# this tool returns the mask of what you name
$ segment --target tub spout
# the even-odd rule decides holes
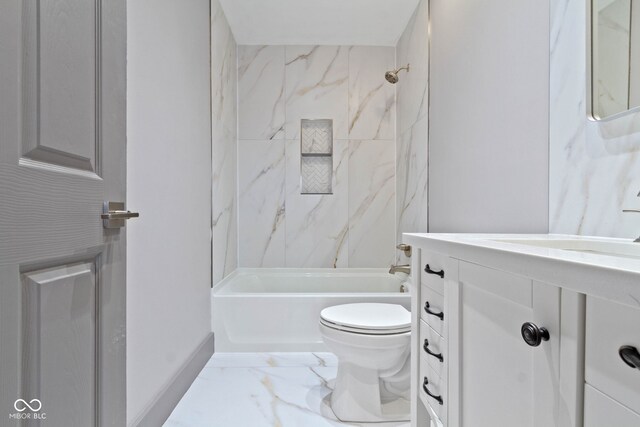
[[[411,271],[410,269],[410,265],[406,264],[404,265],[392,265],[390,268],[389,272],[390,274],[394,274],[398,272],[403,273],[410,275]]]

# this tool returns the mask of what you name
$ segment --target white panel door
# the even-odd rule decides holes
[[[125,229],[103,229],[101,217],[103,201],[125,201],[126,0],[1,0],[0,5],[0,426],[125,426]]]
[[[462,426],[485,427],[537,426],[546,427],[557,425],[559,394],[560,296],[559,288],[507,273],[464,262],[459,262],[459,365],[449,369],[459,369],[456,376],[460,378],[459,414]],[[520,327],[529,323],[533,326],[547,329],[548,339],[533,347],[523,339]]]

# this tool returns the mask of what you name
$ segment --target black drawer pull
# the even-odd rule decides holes
[[[424,309],[427,314],[435,316],[441,319],[442,321],[444,318],[444,313],[442,312],[437,313],[430,310],[430,305],[428,301],[426,301],[424,307]]]
[[[640,354],[637,348],[632,346],[625,345],[619,348],[619,354],[623,361],[629,366],[636,369],[640,369]]]
[[[429,350],[428,345],[429,347],[429,343],[428,339],[425,339],[424,341],[423,350],[428,354],[436,358],[442,363],[444,360],[443,355],[440,353],[435,353]]]
[[[443,400],[441,396],[435,395],[430,392],[427,387],[427,386],[429,383],[427,378],[426,376],[424,377],[423,388],[424,392],[429,396],[434,399],[441,405],[443,405]]]
[[[431,269],[429,265],[430,264],[426,264],[424,271],[429,274],[436,275],[442,278],[444,278],[445,272],[444,274],[444,270],[436,271]]]

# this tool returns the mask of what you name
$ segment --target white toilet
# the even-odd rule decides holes
[[[331,408],[340,421],[358,422],[409,421],[410,354],[411,313],[398,304],[366,303],[357,303],[329,307],[322,310],[320,317],[320,328],[324,342],[338,358],[338,371],[334,389],[331,398]]]

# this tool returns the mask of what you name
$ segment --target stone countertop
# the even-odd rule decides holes
[[[404,233],[402,242],[457,259],[509,272],[578,292],[603,298],[640,308],[640,243],[635,243],[628,239],[609,238],[551,234],[450,234],[428,233]],[[625,255],[615,255],[605,253],[613,248]]]

